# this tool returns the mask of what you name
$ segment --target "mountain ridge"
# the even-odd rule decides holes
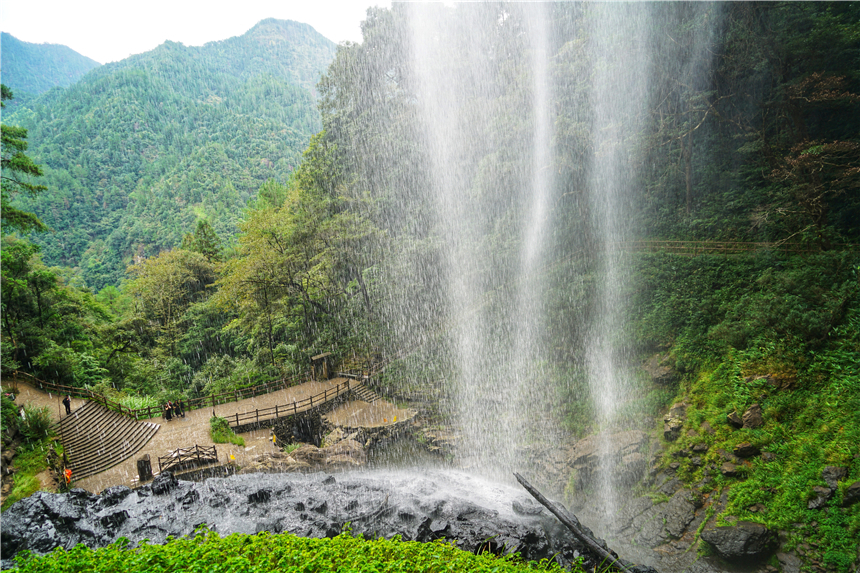
[[[16,98],[22,99],[26,96],[36,96],[46,92],[54,87],[69,87],[91,70],[100,67],[100,63],[79,53],[66,45],[47,43],[37,44],[20,40],[8,32],[0,32],[0,66],[3,83],[15,92]]]
[[[266,180],[284,181],[298,163],[311,135],[322,129],[313,86],[334,56],[336,46],[303,23],[266,19],[242,35],[192,48],[170,40],[152,50],[94,69],[74,85],[24,101],[3,122],[28,128],[31,157],[44,168],[48,191],[35,198],[17,197],[15,205],[38,214],[54,231],[33,237],[48,263],[77,267],[86,284],[97,289],[120,281],[133,257],[148,256],[180,244],[183,235],[192,230],[199,218],[207,219],[225,240],[235,232],[243,210]]]

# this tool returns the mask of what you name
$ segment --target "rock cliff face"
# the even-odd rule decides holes
[[[59,546],[70,548],[79,543],[95,548],[107,545],[125,536],[135,544],[146,538],[157,544],[168,538],[191,535],[201,524],[223,535],[232,533],[287,532],[309,537],[336,537],[348,523],[354,534],[390,537],[399,534],[406,540],[429,541],[444,537],[468,552],[485,549],[501,552],[519,551],[526,559],[550,558],[556,554],[565,565],[582,555],[588,569],[598,564],[568,533],[558,521],[520,489],[489,482],[457,472],[425,471],[418,473],[401,471],[336,474],[258,474],[206,479],[203,483],[178,481],[169,473],[162,474],[149,485],[133,490],[123,486],[111,487],[98,496],[79,489],[63,494],[38,493],[13,505],[3,516],[2,541],[3,568],[12,567],[15,554],[26,549],[44,554]]]

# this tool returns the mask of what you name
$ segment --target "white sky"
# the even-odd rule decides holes
[[[148,51],[168,40],[194,46],[243,34],[259,21],[270,17],[307,23],[322,35],[336,43],[344,41],[361,42],[360,24],[365,18],[367,6],[391,7],[391,0],[237,0],[230,2],[223,0],[150,0],[134,3],[127,0],[1,0],[0,5],[0,28],[23,42],[62,44],[102,64],[123,59],[131,55]]]

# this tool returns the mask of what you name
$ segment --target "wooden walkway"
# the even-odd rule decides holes
[[[308,414],[325,409],[334,401],[349,394],[359,392],[362,397],[372,396],[378,399],[375,394],[364,386],[362,382],[346,378],[335,378],[327,381],[332,387],[325,388],[323,392],[300,399],[293,397],[292,401],[274,405],[266,408],[256,408],[252,411],[237,412],[232,415],[223,416],[234,431],[241,431],[249,426],[259,427],[263,425],[268,425],[279,419]]]

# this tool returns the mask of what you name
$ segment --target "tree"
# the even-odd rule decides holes
[[[129,283],[128,290],[137,301],[138,311],[141,315],[158,325],[161,332],[161,341],[172,357],[176,355],[176,343],[180,333],[181,317],[190,305],[204,296],[206,287],[214,282],[214,270],[211,263],[201,254],[180,249],[163,252],[156,256],[129,267],[128,272],[135,278]]]
[[[213,263],[221,260],[221,243],[220,239],[215,231],[207,220],[202,219],[197,222],[196,230],[192,233],[187,233],[183,238],[181,248],[187,250],[199,253],[205,256],[210,263]]]
[[[3,233],[11,229],[21,232],[40,231],[48,230],[46,226],[35,214],[15,208],[11,204],[15,195],[22,192],[32,196],[46,190],[45,186],[30,182],[31,178],[43,176],[41,168],[24,153],[27,149],[27,129],[21,127],[2,125],[2,162],[0,190]],[[0,102],[5,108],[5,101],[13,98],[13,92],[4,85],[1,86],[2,98]]]

